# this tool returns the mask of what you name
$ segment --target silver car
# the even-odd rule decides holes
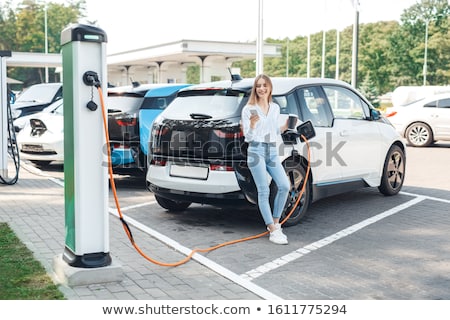
[[[450,93],[443,93],[426,97],[414,102],[404,105],[391,107],[385,114],[398,131],[406,140],[408,145],[419,147],[426,147],[437,141],[450,141]]]

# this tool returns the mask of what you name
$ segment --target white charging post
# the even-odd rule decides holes
[[[94,26],[79,24],[74,24],[63,30],[61,34],[63,69],[64,127],[64,174],[65,196],[65,223],[66,233],[63,260],[73,267],[84,268],[95,268],[107,266],[111,264],[109,249],[108,180],[107,169],[107,156],[105,152],[105,136],[103,126],[102,111],[97,87],[101,87],[105,99],[107,94],[106,33],[102,30]]]
[[[8,177],[8,160],[7,156],[8,152],[8,131],[7,108],[8,99],[7,84],[7,74],[6,59],[11,56],[11,51],[0,51],[0,131],[1,135],[0,140],[0,177]]]

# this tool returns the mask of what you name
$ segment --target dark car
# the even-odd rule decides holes
[[[402,138],[388,121],[357,91],[347,83],[331,79],[297,78],[273,78],[273,99],[280,107],[280,127],[291,114],[299,118],[297,129],[301,134],[305,125],[312,124],[314,133],[307,146],[299,137],[280,136],[277,143],[280,153],[280,160],[284,165],[291,187],[284,216],[293,211],[285,225],[295,225],[305,215],[310,204],[318,199],[364,187],[377,187],[383,195],[396,195],[403,185],[405,170],[405,146]],[[257,198],[256,188],[247,166],[245,153],[242,148],[244,137],[240,125],[242,107],[246,106],[254,79],[243,79],[202,84],[180,90],[175,99],[153,123],[150,141],[147,186],[161,206],[170,211],[183,211],[192,203],[221,205],[256,204]],[[277,188],[272,182],[271,188],[272,202]]]
[[[41,111],[54,102],[61,99],[63,96],[63,88],[62,83],[42,83],[33,85],[26,89],[19,95],[13,104],[11,104],[11,108],[13,119],[14,120],[21,117],[39,112]]]
[[[147,85],[117,87],[108,89],[108,132],[110,137],[112,165],[117,168],[133,168],[146,169],[146,163],[147,147],[150,127],[154,119],[175,97],[177,91],[187,86],[186,84],[145,84]]]

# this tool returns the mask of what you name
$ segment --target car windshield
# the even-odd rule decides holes
[[[32,86],[27,89],[22,93],[19,96],[16,101],[16,103],[19,102],[51,102],[59,88],[59,86],[54,85],[56,86],[51,85],[47,86],[39,86],[35,85],[37,86]]]
[[[196,90],[183,92],[172,102],[164,112],[165,117],[172,119],[184,119],[189,118],[191,114],[203,114],[217,119],[235,115],[238,110],[244,102],[245,92],[219,89],[217,90]]]

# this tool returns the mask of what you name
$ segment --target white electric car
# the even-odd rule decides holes
[[[306,213],[311,203],[319,199],[364,187],[377,187],[382,194],[395,195],[401,190],[405,175],[405,146],[401,137],[394,128],[363,96],[347,83],[330,79],[308,78],[273,78],[273,99],[281,108],[280,125],[284,123],[289,114],[298,114],[299,134],[291,132],[280,137],[278,144],[281,159],[291,183],[291,191],[286,206],[285,214],[297,203],[295,210],[285,225],[296,225]],[[149,143],[149,161],[146,180],[148,188],[162,207],[170,211],[182,211],[192,203],[223,205],[246,203],[256,204],[257,198],[256,189],[246,163],[246,157],[241,146],[244,139],[240,124],[241,110],[247,102],[254,79],[243,79],[202,84],[181,90],[175,99],[154,122]],[[300,134],[315,132],[306,143]],[[312,123],[313,128],[303,127],[302,123]],[[276,187],[271,185],[272,194],[276,193]],[[305,190],[301,192],[304,182]]]
[[[61,162],[64,160],[64,135],[63,104],[63,100],[61,99],[50,106],[48,110],[36,113],[27,118],[23,128],[16,136],[19,148],[20,158],[25,160],[29,160],[34,163],[40,165],[46,165],[54,161]]]

